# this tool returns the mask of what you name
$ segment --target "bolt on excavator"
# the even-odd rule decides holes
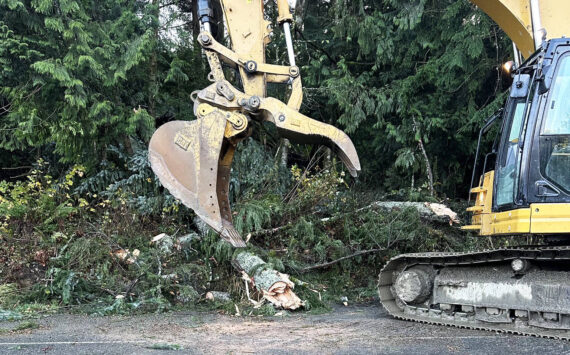
[[[563,0],[470,0],[493,19],[513,41],[515,61],[509,68],[514,81],[505,107],[490,118],[481,130],[470,191],[474,198],[471,225],[462,228],[476,232],[481,236],[544,236],[549,245],[508,248],[468,253],[429,253],[400,255],[389,261],[380,272],[378,286],[381,305],[393,316],[402,319],[436,324],[566,339],[570,338],[570,39],[566,39],[570,2]],[[271,25],[264,19],[264,0],[217,0],[225,19],[215,18],[212,0],[197,0],[201,30],[198,39],[211,68],[211,85],[193,94],[195,121],[174,121],[161,126],[151,138],[149,156],[152,168],[164,186],[234,247],[245,247],[245,243],[233,226],[228,195],[232,159],[237,145],[251,134],[251,121],[268,121],[274,123],[282,136],[298,143],[323,144],[335,151],[354,177],[361,169],[357,153],[349,137],[339,129],[302,115],[299,111],[303,97],[300,71],[296,65],[290,28],[293,19],[287,0],[278,0],[278,23],[284,31],[290,66],[270,64],[265,61],[265,47],[270,42]],[[265,94],[268,82],[292,86],[287,104]],[[480,159],[482,137],[501,121],[500,129],[490,152]],[[223,22],[231,40],[231,49],[218,42],[213,34],[212,25]],[[236,88],[225,78],[222,63],[239,71],[241,88]],[[479,169],[481,173],[478,184],[474,184]]]

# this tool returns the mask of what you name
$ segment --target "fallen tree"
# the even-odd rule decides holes
[[[254,288],[262,294],[263,298],[271,303],[277,308],[292,310],[300,308],[304,303],[293,291],[295,285],[290,279],[289,275],[281,273],[273,269],[259,257],[247,251],[242,251],[237,254],[232,262],[233,266],[242,274],[243,279],[250,283]]]
[[[259,257],[248,251],[240,251],[235,256],[231,264],[242,274],[242,278],[246,281],[246,291],[251,302],[257,304],[266,300],[273,304],[277,308],[293,310],[303,307],[303,302],[293,291],[295,284],[287,274],[283,274],[273,269]],[[433,222],[452,225],[460,222],[457,214],[443,204],[419,202],[377,201],[354,212],[362,212],[370,210],[396,211],[410,209],[415,209],[421,218]],[[390,248],[398,240],[394,240],[385,248],[376,248],[357,251],[352,254],[327,262],[306,267],[296,271],[303,273],[328,268],[343,261],[353,258],[370,254],[382,252]],[[247,237],[248,242],[252,236],[254,237],[272,235],[279,233],[291,226],[291,222],[282,226],[250,233]],[[249,297],[249,284],[262,295],[262,301],[254,301]],[[347,214],[343,214],[319,220],[325,224],[333,222]]]
[[[434,222],[447,224],[451,225],[460,223],[460,221],[457,214],[444,204],[424,202],[377,201],[369,205],[356,210],[356,212],[360,212],[372,209],[380,209],[388,211],[393,211],[404,210],[410,208],[417,210],[420,216],[420,218]],[[325,223],[332,222],[342,217],[344,215],[338,215],[328,218],[324,218],[320,221]],[[280,228],[274,228],[275,231]]]
[[[301,269],[298,272],[305,273],[313,270],[327,268],[340,262],[356,257],[374,253],[381,252],[386,250],[386,248],[376,248],[378,249],[365,250],[359,251],[350,255],[342,257],[332,261],[319,264]]]
[[[457,214],[444,204],[424,202],[409,202],[387,201],[378,201],[360,210],[371,208],[377,208],[387,210],[401,210],[409,208],[416,209],[420,215],[420,217],[434,222],[447,223],[451,225],[460,223],[460,221]]]

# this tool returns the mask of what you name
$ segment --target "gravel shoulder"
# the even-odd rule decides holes
[[[527,354],[540,352],[562,354],[570,354],[570,342],[435,326],[401,321],[391,318],[378,305],[359,305],[335,308],[331,313],[319,315],[295,314],[283,317],[236,317],[209,312],[180,312],[156,315],[97,317],[79,315],[59,314],[37,320],[40,328],[15,332],[0,332],[0,353],[104,354],[145,353],[220,353],[229,354],[264,353],[311,353],[360,354],[364,353],[397,354],[485,354],[506,353]],[[14,329],[20,322],[0,322],[0,329]],[[173,348],[182,347],[180,351],[155,349],[159,347]]]

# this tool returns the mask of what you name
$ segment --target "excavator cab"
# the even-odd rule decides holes
[[[558,237],[562,234],[570,234],[570,146],[570,40],[563,38],[548,41],[532,56],[515,70],[509,99],[503,111],[503,123],[497,146],[492,153],[496,156],[494,170],[484,171],[479,184],[469,191],[476,196],[475,205],[467,209],[473,213],[472,224],[463,229],[478,230],[480,235],[515,235],[538,234]]]

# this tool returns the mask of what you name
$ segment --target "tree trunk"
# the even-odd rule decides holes
[[[156,119],[156,104],[157,82],[157,72],[158,70],[157,57],[159,38],[160,16],[160,6],[159,0],[152,0],[153,14],[154,19],[153,45],[152,52],[150,58],[150,68],[149,77],[150,81],[149,88],[149,113],[152,117]]]
[[[263,294],[263,298],[272,303],[275,307],[292,310],[300,308],[304,303],[293,291],[295,284],[289,279],[289,275],[283,274],[270,268],[262,259],[251,253],[246,251],[242,251],[236,256],[232,262],[233,266],[239,271],[243,273],[246,278],[250,281],[257,290]]]
[[[386,201],[381,202],[376,202],[360,210],[372,208],[378,208],[392,211],[393,210],[400,210],[408,208],[413,208],[417,210],[421,218],[434,222],[447,223],[451,225],[454,223],[460,224],[460,221],[457,214],[446,206],[442,204],[423,202],[408,202]]]
[[[295,10],[295,21],[297,28],[301,31],[305,30],[304,29],[304,22],[305,16],[307,12],[308,2],[307,0],[298,0],[296,1]]]
[[[417,125],[415,117],[412,117],[415,129],[418,131],[419,135],[418,144],[419,146],[425,161],[428,178],[430,191],[430,195],[433,197],[435,193],[434,192],[434,188],[433,173],[432,171],[430,162],[421,137],[421,131],[418,125]]]
[[[280,162],[282,167],[287,167],[288,158],[289,154],[290,146],[290,142],[288,139],[284,138],[283,137],[281,148],[282,146],[281,153]]]

